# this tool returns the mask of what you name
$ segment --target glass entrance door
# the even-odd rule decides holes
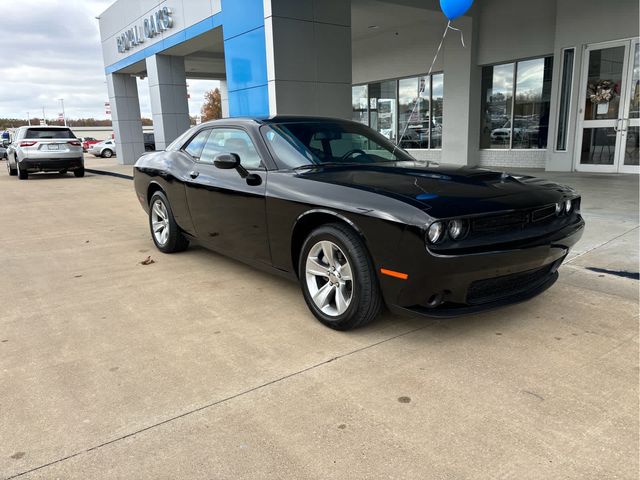
[[[628,76],[627,91],[627,96],[624,100],[626,108],[624,115],[622,126],[622,143],[621,164],[618,170],[624,173],[640,173],[640,152],[639,148],[640,130],[640,44],[638,38],[631,43],[631,58]]]
[[[637,95],[640,69],[638,45],[638,40],[628,40],[587,47],[585,54],[580,113],[580,128],[578,134],[576,170],[581,171],[608,172],[640,172],[638,157],[638,135],[640,128],[640,114]]]

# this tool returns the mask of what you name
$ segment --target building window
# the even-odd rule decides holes
[[[480,147],[484,149],[543,149],[547,148],[553,56],[493,66],[483,67],[482,80],[482,111]]]
[[[436,74],[429,77],[423,76],[379,82],[366,85],[354,86],[352,90],[353,120],[369,126],[394,142],[398,142],[401,135],[405,132],[401,144],[402,148],[425,149],[438,149],[442,147],[442,135],[444,74]]]
[[[563,50],[563,61],[562,65],[558,123],[556,151],[567,151],[567,138],[568,134],[570,110],[572,91],[574,63],[575,49],[572,48]]]
[[[361,85],[352,87],[352,120],[368,126],[369,124],[368,101],[368,89],[366,85]]]
[[[370,127],[379,132],[393,142],[397,142],[397,82],[394,80],[369,84],[369,99]]]
[[[431,101],[432,109],[431,133],[429,149],[442,149],[443,114],[444,92],[444,74],[437,74],[432,76],[432,97]]]

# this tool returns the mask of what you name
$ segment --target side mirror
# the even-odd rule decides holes
[[[214,164],[218,169],[234,169],[237,171],[241,178],[245,179],[248,185],[253,186],[261,185],[262,181],[261,177],[257,174],[248,172],[241,164],[240,156],[234,153],[230,153],[228,154],[221,154],[215,157]]]
[[[214,164],[217,168],[225,170],[236,169],[240,166],[240,158],[237,154],[232,153],[228,154],[221,154],[215,157]]]

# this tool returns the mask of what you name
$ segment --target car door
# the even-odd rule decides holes
[[[266,171],[263,160],[247,132],[243,129],[217,127],[209,130],[208,135],[203,130],[183,149],[195,160],[186,185],[187,199],[193,222],[199,239],[209,247],[232,256],[270,264],[270,254],[267,235],[265,194],[266,190]],[[225,153],[234,153],[239,155],[242,166],[252,174],[253,180],[249,182],[235,170],[226,170],[215,167],[214,162],[215,157]],[[206,135],[203,147],[190,148],[194,141],[201,142]],[[259,182],[255,181],[257,175]]]

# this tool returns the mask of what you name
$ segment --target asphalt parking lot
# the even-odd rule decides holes
[[[8,176],[2,163],[0,177],[0,478],[85,479],[89,478],[328,479],[633,479],[638,473],[638,261],[638,180],[637,176],[541,174],[574,185],[583,193],[587,232],[551,290],[527,303],[468,317],[443,321],[385,315],[370,327],[347,333],[334,332],[317,323],[308,311],[297,285],[196,247],[173,257],[156,252],[130,180],[93,174],[79,180],[70,175],[34,175],[26,182]],[[140,265],[149,255],[156,263]]]

